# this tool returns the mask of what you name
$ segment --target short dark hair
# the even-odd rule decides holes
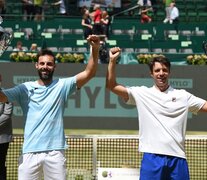
[[[42,49],[38,52],[37,57],[37,61],[38,61],[40,56],[49,55],[53,57],[54,59],[54,64],[55,62],[55,56],[53,52],[49,49]]]
[[[168,68],[168,69],[170,73],[171,68],[171,64],[169,60],[167,60],[169,59],[163,56],[158,56],[153,58],[152,58],[150,62],[148,64],[149,67],[151,72],[153,72],[153,68],[156,62],[160,63],[164,65]]]

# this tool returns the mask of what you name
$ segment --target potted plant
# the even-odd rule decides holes
[[[74,54],[70,53],[66,53],[62,54],[63,53],[57,53],[56,56],[57,61],[63,63],[68,63],[66,62],[73,63],[83,63],[84,61],[84,55],[82,54],[72,53]]]
[[[199,54],[194,54],[196,55],[188,55],[186,59],[187,63],[187,64],[194,65],[206,65],[207,63],[207,56],[203,54],[197,55]]]
[[[164,56],[163,57],[165,56],[161,54],[138,54],[137,57],[138,62],[141,64],[148,64],[152,58],[160,56]]]
[[[10,59],[15,62],[36,62],[37,60],[37,53],[32,53],[26,52],[28,53],[24,52],[20,51],[21,52],[14,52],[10,54]]]

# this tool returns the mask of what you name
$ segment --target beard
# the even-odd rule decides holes
[[[45,71],[40,69],[39,69],[38,72],[39,76],[42,81],[47,81],[52,80],[54,71],[47,71],[47,74],[41,73]]]

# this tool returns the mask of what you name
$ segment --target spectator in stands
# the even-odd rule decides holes
[[[102,11],[99,4],[95,4],[93,9],[95,10],[90,14],[90,15],[93,21],[93,34],[99,35],[104,33],[103,32],[103,31],[101,23],[102,13]]]
[[[0,14],[3,19],[4,17],[4,16],[6,13],[6,9],[5,0],[0,0]]]
[[[169,80],[171,67],[170,61],[166,57],[160,56],[153,58],[149,63],[150,74],[155,84],[151,87],[141,86],[125,86],[116,82],[116,61],[120,54],[121,49],[117,47],[110,49],[110,58],[108,68],[107,67],[106,87],[111,91],[120,97],[128,104],[136,106],[139,117],[139,151],[144,152],[141,164],[140,175],[140,179],[149,180],[168,180],[172,179],[177,180],[189,180],[189,170],[186,158],[185,147],[184,148],[187,122],[188,112],[196,113],[201,112],[207,112],[207,101],[198,97],[197,97],[183,89],[175,89],[169,84]]]
[[[32,43],[30,48],[30,52],[31,51],[37,52],[38,50],[37,44],[36,43]]]
[[[103,11],[102,12],[102,16],[101,21],[103,33],[103,35],[106,35],[106,41],[109,37],[109,32],[111,20],[110,21],[110,16],[109,16],[107,11],[105,10]]]
[[[82,17],[81,24],[83,26],[84,30],[84,39],[87,39],[88,36],[92,34],[92,30],[93,28],[92,24],[92,20],[90,16],[89,10],[86,8],[85,7],[82,11],[83,15]]]
[[[62,15],[67,15],[66,5],[65,4],[65,0],[60,0],[54,3],[52,3],[52,5],[57,6],[59,6],[59,14]]]
[[[171,2],[169,6],[170,7],[169,12],[169,17],[166,17],[165,21],[164,19],[164,23],[170,22],[168,23],[173,24],[178,23],[179,14],[179,10],[178,9],[175,5],[175,2]]]
[[[5,102],[7,103],[0,103],[0,180],[4,180],[8,179],[6,177],[7,172],[6,169],[6,159],[7,153],[9,146],[9,144],[12,140],[12,119],[11,119],[13,108],[13,104],[9,102]],[[0,87],[2,82],[2,77],[0,74]]]
[[[100,42],[99,57],[99,63],[103,64],[107,64],[109,61],[109,52],[106,42],[106,38],[104,37],[102,37]]]
[[[35,21],[42,21],[44,19],[43,14],[43,6],[44,0],[34,0],[34,5],[35,19],[34,17]]]
[[[16,46],[17,47],[14,47],[13,51],[26,51],[27,50],[24,46],[23,48],[23,44],[22,41],[17,41]]]
[[[175,2],[171,0],[163,0],[164,4],[165,4],[165,8],[166,16],[163,22],[166,23],[170,20],[170,16],[171,8],[170,6],[171,2]]]
[[[150,23],[152,20],[152,15],[153,11],[152,7],[143,6],[141,9],[141,23]]]
[[[152,20],[153,9],[152,5],[151,0],[140,0],[136,3],[140,6],[139,9],[140,19],[141,23],[150,23]]]
[[[158,6],[157,8],[157,2],[158,4],[157,0],[151,0],[151,2],[153,10],[153,14],[156,15],[157,11]]]
[[[9,89],[3,89],[0,93],[0,102],[6,102],[10,101],[19,103],[23,111],[23,116],[25,117],[24,140],[22,154],[19,159],[18,176],[18,180],[40,180],[45,179],[62,180],[66,180],[66,173],[67,175],[65,152],[63,151],[67,148],[67,144],[64,132],[63,121],[64,108],[70,95],[81,88],[90,80],[95,76],[97,68],[100,43],[99,37],[95,35],[91,35],[86,39],[90,45],[90,56],[87,64],[85,70],[73,76],[65,78],[53,79],[53,74],[56,68],[55,60],[55,56],[52,51],[45,49],[39,52],[37,58],[38,59],[35,65],[39,75],[39,79],[33,82],[32,81],[21,84]],[[43,173],[44,178],[41,177]]]
[[[170,5],[171,9],[170,16],[170,21],[169,19],[170,24],[177,24],[179,21],[179,11],[177,7],[175,6],[175,2],[172,2]]]
[[[33,20],[34,18],[35,13],[33,1],[31,0],[22,0],[22,9],[24,17],[22,18],[25,20]]]

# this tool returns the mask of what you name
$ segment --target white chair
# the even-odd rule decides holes
[[[180,53],[193,54],[193,50],[190,48],[183,48],[179,50]]]
[[[73,50],[78,53],[79,51],[81,53],[88,52],[88,49],[85,47],[76,47],[78,48],[74,48]]]
[[[123,48],[123,50],[121,51],[129,53],[134,53],[134,48]]]
[[[46,48],[54,52],[58,52],[58,48],[56,47],[50,47]]]
[[[122,35],[123,34],[123,30],[119,29],[113,29],[112,32],[112,34],[117,35]]]
[[[68,52],[66,53],[70,52],[73,52],[73,48],[71,47],[60,47],[59,50],[61,52]]]
[[[83,29],[74,29],[71,31],[75,34],[83,34]]]
[[[58,32],[57,31],[56,28],[45,28],[43,31],[43,32],[50,33],[54,34]]]
[[[173,53],[171,54],[177,53],[177,50],[174,48],[170,48],[168,49],[163,49],[163,52],[168,53]]]
[[[72,34],[72,30],[67,28],[60,28],[62,29],[58,29],[58,32],[64,34]]]
[[[147,48],[137,48],[136,47],[135,52],[140,53],[149,53],[151,51]]]
[[[198,36],[205,36],[205,31],[203,30],[196,30],[192,32],[193,35]]]
[[[163,53],[162,48],[154,48],[153,47],[152,52],[157,53],[162,53],[162,51]]]

